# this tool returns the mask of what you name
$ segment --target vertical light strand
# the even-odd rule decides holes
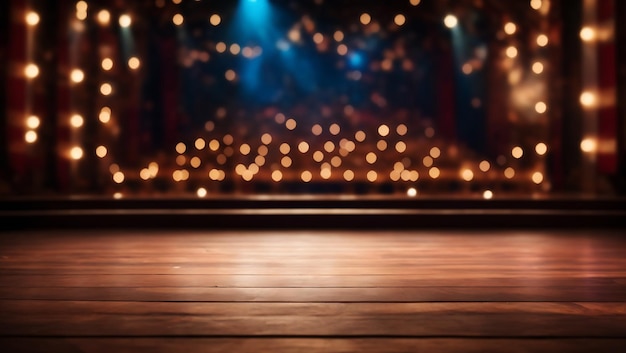
[[[582,124],[581,129],[582,133],[580,146],[582,155],[581,170],[581,191],[591,193],[595,192],[595,187],[597,152],[598,116],[597,109],[593,106],[587,106],[582,109]],[[597,46],[595,41],[584,41],[582,44],[582,58],[581,63],[582,67],[581,80],[583,91],[590,92],[597,92],[597,88],[598,84],[597,80],[598,70]],[[583,28],[597,28],[597,0],[583,0],[582,21]]]

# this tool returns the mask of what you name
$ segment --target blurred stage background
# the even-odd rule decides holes
[[[623,195],[625,182],[626,59],[626,2],[614,0],[397,0],[384,2],[379,0],[247,0],[229,1],[201,0],[81,1],[11,0],[0,3],[0,82],[0,196],[97,195],[111,197],[246,195],[299,195],[303,194],[429,196],[485,198],[526,195]]]

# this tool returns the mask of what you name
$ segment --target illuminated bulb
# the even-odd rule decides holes
[[[130,26],[132,24],[132,20],[130,16],[128,14],[124,14],[119,17],[119,24],[122,28],[126,28]]]
[[[39,127],[40,125],[40,120],[37,116],[31,115],[26,120],[26,126],[31,129],[35,129]]]
[[[317,136],[321,135],[323,131],[321,125],[317,124],[315,124],[312,128],[311,130],[314,135]]]
[[[586,153],[592,153],[596,151],[597,149],[597,141],[593,138],[586,138],[581,141],[580,146],[581,150]]]
[[[281,171],[277,170],[273,171],[271,176],[273,181],[278,182],[280,182],[281,181],[283,176]]]
[[[361,131],[357,131],[355,134],[355,138],[358,142],[362,142],[366,139],[366,135],[365,132]]]
[[[373,164],[377,161],[377,157],[375,153],[371,152],[369,152],[366,156],[366,160],[369,164]]]
[[[321,44],[323,42],[324,38],[323,34],[319,33],[316,33],[313,37],[313,41],[317,44]]]
[[[72,159],[77,160],[81,159],[83,156],[83,152],[82,148],[78,147],[73,147],[70,152],[70,156]]]
[[[334,40],[338,42],[340,42],[344,39],[344,35],[342,31],[336,31],[333,36]]]
[[[70,75],[70,77],[71,81],[75,83],[79,83],[83,81],[84,77],[84,73],[82,70],[78,69],[73,69]]]
[[[231,54],[236,55],[240,53],[241,49],[241,47],[236,43],[235,43],[230,46],[230,50]]]
[[[517,27],[514,22],[509,22],[505,24],[504,29],[505,33],[509,35],[513,35],[516,31]]]
[[[536,74],[541,74],[544,70],[544,65],[540,62],[534,62],[532,66],[532,71]]]
[[[38,136],[36,132],[31,130],[26,132],[24,137],[26,142],[29,143],[33,143],[37,141]]]
[[[589,91],[584,91],[580,96],[580,102],[583,106],[588,107],[595,105],[596,101],[596,95],[593,93]]]
[[[406,125],[402,124],[400,124],[399,126],[398,124],[396,131],[398,135],[403,136],[408,132],[408,129]]]
[[[341,129],[339,125],[335,123],[333,123],[329,128],[329,132],[333,135],[337,135],[339,134]]]
[[[532,176],[532,181],[536,184],[540,184],[543,182],[544,178],[543,174],[540,172],[535,172]]]
[[[105,83],[100,86],[100,91],[102,95],[107,96],[111,94],[112,92],[112,88],[111,84],[107,83]]]
[[[130,57],[128,61],[128,65],[130,69],[135,70],[139,68],[141,63],[140,64],[140,60],[136,57]]]
[[[310,182],[312,179],[312,173],[309,171],[303,171],[301,174],[301,179],[306,183]]]
[[[198,188],[196,193],[198,197],[202,198],[206,197],[208,192],[207,191],[205,188]]]
[[[432,179],[436,179],[439,178],[440,174],[440,170],[436,167],[433,167],[429,169],[429,175]]]
[[[507,179],[513,179],[515,175],[515,170],[513,168],[509,167],[505,169],[504,174]]]
[[[537,102],[535,106],[535,111],[540,114],[542,114],[546,112],[547,111],[547,107],[546,103],[542,102]]]
[[[479,169],[483,172],[488,172],[491,166],[489,162],[485,160],[479,164]]]
[[[518,52],[517,48],[513,46],[509,46],[506,51],[506,56],[510,58],[514,58],[517,57],[518,53]]]
[[[80,127],[84,124],[84,120],[82,116],[78,114],[75,114],[71,116],[70,121],[70,125],[75,128],[79,128]]]
[[[541,9],[542,5],[542,0],[531,0],[530,3],[531,8],[535,10],[537,10]]]
[[[390,131],[389,127],[386,125],[380,125],[378,129],[378,132],[380,136],[384,137],[388,135]]]
[[[125,176],[121,171],[120,171],[113,173],[113,179],[115,183],[120,184],[124,182]]]
[[[417,189],[413,188],[409,188],[407,191],[407,196],[409,197],[413,197],[417,196]]]
[[[218,53],[222,53],[226,51],[227,47],[225,43],[223,42],[218,42],[215,47],[215,48]]]
[[[405,16],[402,14],[397,14],[394,19],[394,23],[399,26],[401,26],[405,24],[406,20]]]
[[[40,19],[40,17],[36,12],[32,11],[31,11],[26,14],[25,19],[26,23],[30,26],[35,26],[39,23]]]
[[[342,56],[346,55],[348,51],[348,49],[346,45],[344,44],[339,44],[337,48],[337,53]]]
[[[420,4],[421,0],[410,0],[410,4],[414,6],[416,6]]]
[[[547,36],[544,34],[542,34],[538,36],[536,41],[537,43],[540,47],[544,47],[548,44],[549,40]]]
[[[184,20],[184,19],[183,15],[179,14],[175,14],[172,19],[172,23],[173,21],[174,25],[179,26],[183,24]]]
[[[483,192],[483,198],[488,200],[493,198],[493,192],[489,190],[487,190]]]
[[[87,11],[88,7],[88,5],[86,1],[78,1],[76,4],[76,11],[80,12],[84,12]]]
[[[307,142],[303,141],[301,142],[300,142],[298,146],[298,150],[302,153],[305,153],[309,151],[309,144]]]
[[[441,154],[441,150],[437,147],[432,147],[430,151],[430,156],[435,159],[439,158]]]
[[[180,154],[184,154],[187,148],[186,146],[183,142],[179,142],[176,146],[175,148],[176,152]]]
[[[87,17],[87,12],[85,11],[77,11],[76,13],[76,17],[77,19],[82,21],[86,19]],[[78,28],[80,28],[79,26]]]
[[[366,176],[368,181],[371,182],[375,182],[377,180],[378,176],[376,171],[372,170],[368,172]]]
[[[117,192],[113,194],[113,198],[116,199],[121,199],[123,196],[123,194],[119,192]]]
[[[351,170],[345,170],[343,174],[344,180],[345,180],[349,182],[353,180],[355,176],[354,172]]]
[[[580,33],[580,37],[583,41],[587,42],[595,40],[596,36],[596,32],[593,28],[586,26],[581,29]]]
[[[236,74],[234,70],[230,69],[225,72],[225,77],[228,81],[232,81],[236,78]]]
[[[446,27],[451,29],[457,26],[458,24],[458,19],[454,15],[448,14],[444,19],[444,23]]]
[[[261,141],[264,145],[268,145],[272,142],[272,138],[271,134],[267,133],[266,133],[261,136]]]
[[[294,130],[297,126],[297,124],[296,120],[289,118],[285,123],[285,125],[288,130]]]
[[[106,58],[102,60],[101,65],[102,69],[106,71],[108,71],[112,69],[113,67],[113,60],[110,58]]]
[[[513,148],[511,153],[514,158],[519,159],[523,156],[523,150],[521,147],[517,146]]]
[[[539,155],[541,156],[546,154],[548,150],[548,148],[546,144],[544,143],[538,143],[535,147],[535,152]]]
[[[364,25],[366,25],[370,23],[371,21],[371,16],[367,13],[362,13],[360,17],[360,22]]]
[[[98,12],[97,17],[98,22],[102,25],[106,25],[109,24],[111,16],[109,11],[105,10],[102,10]]]
[[[32,79],[38,76],[39,72],[39,70],[38,66],[32,63],[30,63],[25,67],[24,72],[26,77]]]
[[[218,26],[221,22],[221,18],[218,14],[214,14],[212,15],[211,15],[209,20],[210,24],[214,26]]]
[[[106,123],[105,124],[109,122],[111,118],[111,109],[108,107],[103,107],[100,112],[99,115],[99,119],[102,123]]]
[[[96,154],[99,158],[103,158],[107,155],[108,151],[106,147],[101,145],[96,148]]]
[[[474,179],[474,174],[472,170],[468,169],[464,169],[461,174],[462,179],[468,182]]]
[[[400,153],[404,153],[406,151],[407,147],[405,142],[401,141],[400,141],[396,143],[395,147],[396,151]]]

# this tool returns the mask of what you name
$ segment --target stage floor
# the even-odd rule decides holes
[[[404,352],[416,351],[439,352],[621,352],[626,350],[626,241],[621,231],[588,230],[356,231],[334,231],[278,230],[274,231],[154,230],[82,230],[37,230],[0,232],[0,346],[3,352]]]

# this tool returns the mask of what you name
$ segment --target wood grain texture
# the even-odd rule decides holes
[[[167,352],[176,351],[199,352],[303,351],[318,352],[397,352],[420,351],[462,352],[506,351],[512,352],[617,352],[626,348],[626,238],[616,231],[403,231],[399,232],[295,231],[25,231],[0,233],[0,345],[12,352]]]

